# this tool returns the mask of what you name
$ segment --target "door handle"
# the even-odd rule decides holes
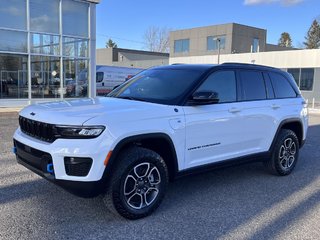
[[[229,109],[229,112],[232,113],[236,113],[241,112],[241,109],[237,108],[233,108]]]
[[[272,109],[279,109],[280,107],[280,105],[274,104],[271,105]]]

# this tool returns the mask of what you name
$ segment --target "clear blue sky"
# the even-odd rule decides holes
[[[97,5],[97,48],[105,47],[105,42],[111,37],[121,48],[143,49],[143,35],[146,29],[151,26],[167,27],[174,30],[233,22],[257,27],[267,29],[267,42],[276,44],[282,32],[286,31],[290,33],[293,41],[293,45],[297,47],[301,47],[305,35],[314,19],[320,16],[320,0],[210,0],[200,0],[196,1],[186,0],[164,0],[160,1],[144,0],[101,0],[101,3]]]

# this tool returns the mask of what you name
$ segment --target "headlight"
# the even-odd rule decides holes
[[[93,138],[97,137],[104,131],[105,127],[103,126],[56,126],[56,137],[59,138]]]

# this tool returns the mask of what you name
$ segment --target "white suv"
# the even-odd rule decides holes
[[[147,216],[158,207],[165,194],[168,181],[193,172],[248,161],[263,161],[271,172],[278,175],[289,175],[297,163],[299,150],[305,142],[308,125],[308,116],[305,102],[292,77],[287,73],[277,69],[262,66],[231,63],[219,65],[175,65],[153,68],[142,72],[112,91],[107,97],[56,102],[32,105],[27,107],[20,112],[19,120],[20,126],[14,134],[14,149],[19,163],[45,178],[56,183],[75,194],[87,197],[103,194],[105,203],[109,209],[129,219],[135,219]]]

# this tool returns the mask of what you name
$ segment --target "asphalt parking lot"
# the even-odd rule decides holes
[[[203,174],[186,177],[170,184],[169,190],[161,206],[152,216],[136,221],[130,221],[114,216],[106,210],[100,198],[90,199],[83,199],[70,194],[43,179],[16,163],[15,157],[11,152],[13,132],[17,126],[17,113],[0,113],[0,239],[291,239],[320,239],[320,115],[311,115],[310,126],[307,141],[300,154],[300,158],[295,170],[290,176],[280,177],[269,175],[259,163],[222,169]]]

